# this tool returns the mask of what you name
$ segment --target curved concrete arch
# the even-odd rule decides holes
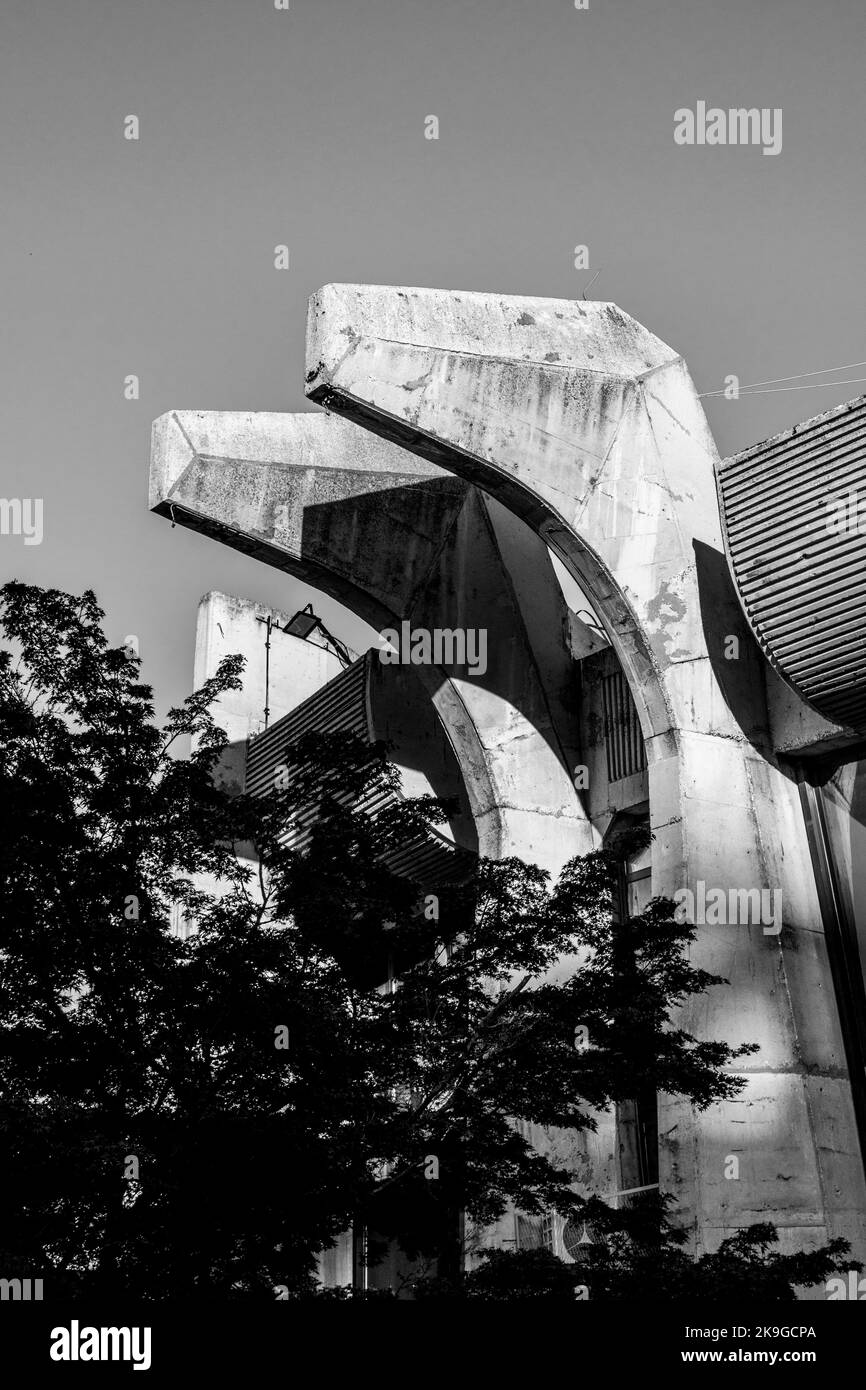
[[[722,550],[713,472],[716,450],[682,358],[615,305],[383,287],[331,285],[310,300],[307,393],[315,400],[482,488],[523,518],[556,553],[591,598],[628,675],[648,744],[687,728],[674,668],[708,655],[697,595],[698,571],[694,542]],[[728,629],[749,642],[748,629],[728,584]],[[721,733],[738,733],[723,700],[714,711]]]
[[[334,416],[184,411],[165,414],[154,423],[150,509],[313,583],[378,629],[399,627],[404,620],[428,629],[491,625],[490,668],[476,681],[464,671],[429,665],[416,666],[463,771],[482,854],[499,858],[515,853],[556,873],[567,859],[592,847],[592,833],[571,780],[578,749],[567,729],[577,724],[567,708],[551,715],[550,698],[538,673],[519,604],[509,594],[506,559],[508,537],[499,535],[478,490],[395,446],[386,445]],[[531,536],[538,551],[534,592],[547,611],[562,601],[545,548]],[[560,661],[570,664],[564,644]]]
[[[797,1244],[839,1233],[865,1241],[863,1172],[819,906],[796,790],[769,745],[764,665],[740,608],[724,558],[714,475],[717,451],[683,359],[614,305],[375,286],[328,285],[310,300],[306,385],[310,398],[489,492],[525,519],[589,591],[627,674],[647,738],[653,850],[653,891],[669,894],[701,884],[749,891],[770,886],[782,895],[782,931],[766,933],[760,923],[701,924],[692,954],[703,968],[732,982],[730,991],[712,991],[686,1010],[683,1024],[699,1036],[760,1043],[760,1054],[738,1066],[746,1083],[741,1097],[698,1118],[686,1104],[666,1097],[660,1109],[662,1187],[677,1192],[681,1215],[698,1240],[711,1247],[737,1227],[768,1216]],[[734,1147],[750,1166],[750,1183],[725,1183],[724,1158]]]

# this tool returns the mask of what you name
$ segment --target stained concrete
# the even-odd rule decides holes
[[[424,682],[463,769],[482,852],[498,858],[513,853],[556,873],[569,858],[593,847],[593,833],[571,778],[580,757],[575,675],[565,636],[568,613],[545,545],[515,517],[474,488],[333,416],[189,412],[166,413],[154,424],[150,503],[153,510],[318,585],[380,629],[398,627],[403,620],[423,629],[483,628],[487,632],[488,668],[476,678],[457,668],[414,667]]]
[[[414,627],[486,628],[489,666],[478,680],[457,671],[418,668],[461,765],[472,803],[478,850],[497,858],[513,853],[556,874],[565,861],[600,842],[573,784],[573,771],[581,761],[578,682],[570,640],[575,620],[566,605],[545,544],[509,509],[447,473],[334,417],[173,411],[154,424],[150,501],[153,511],[317,584],[379,627],[394,627],[407,618]],[[196,676],[203,680],[225,650],[240,650],[252,658],[255,668],[239,704],[233,736],[260,725],[263,697],[258,608],[221,597],[202,610]],[[615,1147],[612,1117],[602,1115],[595,1135],[569,1136],[551,1131],[545,1142],[566,1149],[576,1178],[588,1190],[611,1189]],[[300,703],[291,691],[292,669],[281,667],[271,682],[270,704]],[[305,676],[317,677],[316,656],[302,662]],[[214,629],[229,611],[233,622],[217,638]],[[382,666],[383,679],[403,676],[400,668]],[[497,1239],[497,1229],[482,1235],[485,1244]],[[418,786],[407,791],[441,790],[436,786]]]
[[[845,1235],[863,1250],[866,1194],[823,931],[796,788],[773,752],[764,675],[724,563],[714,476],[716,449],[684,360],[615,306],[385,287],[334,285],[312,297],[308,324],[307,387],[310,398],[486,490],[529,524],[555,551],[592,599],[628,678],[641,718],[648,754],[654,891],[668,893],[697,882],[782,890],[785,928],[777,938],[749,926],[702,927],[692,953],[697,964],[732,981],[685,1011],[682,1022],[699,1036],[760,1042],[761,1052],[738,1067],[749,1082],[748,1097],[699,1115],[672,1097],[661,1103],[662,1187],[674,1193],[697,1246],[713,1246],[729,1228],[752,1221],[757,1210],[784,1228]],[[740,1149],[755,1180],[728,1182],[723,1205],[714,1176],[719,1161],[718,1132]],[[733,636],[748,666],[725,671],[725,644]],[[795,1191],[788,1170],[793,1162],[801,1175]]]
[[[834,738],[779,694],[748,630],[724,561],[714,480],[715,447],[683,359],[615,305],[365,286],[327,286],[310,303],[307,392],[333,414],[288,416],[185,411],[163,416],[155,425],[151,507],[326,589],[375,626],[489,626],[494,660],[480,683],[453,669],[418,668],[467,779],[481,852],[520,855],[555,870],[565,859],[596,844],[623,791],[594,786],[589,797],[575,792],[569,777],[576,761],[600,761],[583,748],[573,659],[599,650],[599,638],[567,611],[551,569],[549,546],[590,599],[627,677],[641,719],[649,766],[632,795],[648,794],[654,835],[653,890],[668,893],[697,884],[782,889],[784,926],[780,937],[751,926],[700,927],[693,960],[732,981],[683,1012],[682,1024],[701,1037],[760,1042],[761,1052],[739,1064],[748,1086],[738,1100],[697,1115],[673,1098],[662,1098],[660,1117],[662,1188],[673,1193],[696,1248],[713,1248],[729,1231],[757,1219],[775,1220],[787,1247],[842,1233],[863,1253],[866,1193],[821,920],[796,789],[776,750]],[[613,1163],[609,1129],[598,1136],[599,1152],[573,1150],[574,1171],[597,1187]],[[742,1159],[738,1181],[722,1175],[730,1153]]]

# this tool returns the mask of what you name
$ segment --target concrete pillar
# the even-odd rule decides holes
[[[699,1114],[669,1098],[660,1113],[662,1186],[673,1193],[696,1244],[711,1247],[736,1227],[771,1218],[779,1227],[783,1243],[799,1249],[841,1233],[863,1250],[866,1192],[819,910],[796,789],[775,758],[770,744],[763,664],[738,605],[723,554],[714,481],[715,447],[683,359],[614,305],[335,284],[313,296],[308,326],[307,385],[310,398],[489,492],[536,530],[592,598],[630,682],[646,738],[654,849],[653,891],[672,895],[681,888],[774,889],[783,895],[782,933],[766,933],[763,924],[700,925],[694,962],[730,980],[685,1011],[683,1025],[700,1037],[759,1042],[761,1052],[739,1064],[747,1086],[739,1099]],[[727,1155],[739,1158],[739,1180],[724,1178]]]

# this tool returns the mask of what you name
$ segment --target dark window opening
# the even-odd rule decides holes
[[[645,746],[636,708],[623,672],[616,670],[602,679],[602,691],[608,778],[610,782],[616,782],[644,770],[647,765]]]
[[[657,1186],[659,1181],[657,1092],[651,1087],[640,1087],[632,1099],[616,1103],[616,1130],[619,1165],[619,1192],[626,1193]],[[618,865],[613,907],[614,926],[642,913],[651,899],[651,846],[647,844],[624,853]],[[616,818],[605,839],[609,847],[615,847],[623,838],[641,830],[649,831],[648,812],[639,807],[634,812],[625,812]]]

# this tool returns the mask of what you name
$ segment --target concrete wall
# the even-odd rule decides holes
[[[443,667],[418,669],[464,774],[481,852],[520,855],[552,869],[597,844],[618,798],[602,785],[577,793],[570,778],[576,762],[600,765],[601,749],[583,748],[575,657],[592,656],[604,643],[569,613],[550,562],[550,548],[590,600],[630,684],[644,734],[649,766],[633,793],[649,791],[655,893],[706,885],[782,891],[783,930],[768,935],[760,923],[699,926],[694,963],[731,980],[683,1012],[682,1024],[699,1037],[758,1042],[762,1050],[739,1067],[747,1086],[739,1099],[698,1115],[674,1097],[661,1098],[660,1131],[662,1188],[674,1195],[694,1248],[711,1248],[738,1226],[771,1218],[792,1249],[841,1233],[863,1252],[866,1193],[823,930],[796,787],[775,749],[780,724],[801,726],[793,740],[826,735],[766,684],[766,665],[748,629],[725,565],[714,482],[715,447],[683,359],[615,306],[364,286],[329,286],[310,305],[307,390],[331,417],[172,412],[154,425],[153,509],[319,585],[376,626],[487,627],[492,660],[483,680]],[[613,1160],[607,1134],[598,1153],[573,1151],[573,1169],[602,1191]],[[740,1159],[740,1180],[724,1178],[729,1154]]]
[[[484,629],[487,639],[487,667],[476,675],[446,663],[416,666],[463,772],[481,851],[494,857],[516,854],[555,873],[574,855],[592,847],[592,832],[571,775],[580,750],[573,667],[565,635],[567,609],[545,544],[520,520],[480,492],[395,446],[371,438],[335,417],[173,410],[154,422],[150,501],[153,510],[318,585],[378,628]]]
[[[553,548],[593,602],[631,684],[647,743],[656,893],[706,885],[781,891],[784,917],[782,933],[769,936],[758,923],[700,926],[694,962],[731,981],[684,1011],[683,1024],[700,1037],[759,1042],[760,1053],[739,1066],[747,1086],[739,1099],[699,1116],[676,1098],[663,1099],[660,1118],[662,1186],[674,1194],[696,1247],[712,1247],[734,1228],[771,1217],[785,1245],[802,1246],[842,1233],[863,1251],[866,1191],[820,913],[796,787],[772,748],[762,659],[735,596],[723,553],[714,475],[717,453],[684,361],[615,306],[379,286],[328,286],[312,299],[308,327],[308,392],[312,399],[486,490],[523,519]],[[723,1176],[729,1153],[740,1160],[740,1181]]]

